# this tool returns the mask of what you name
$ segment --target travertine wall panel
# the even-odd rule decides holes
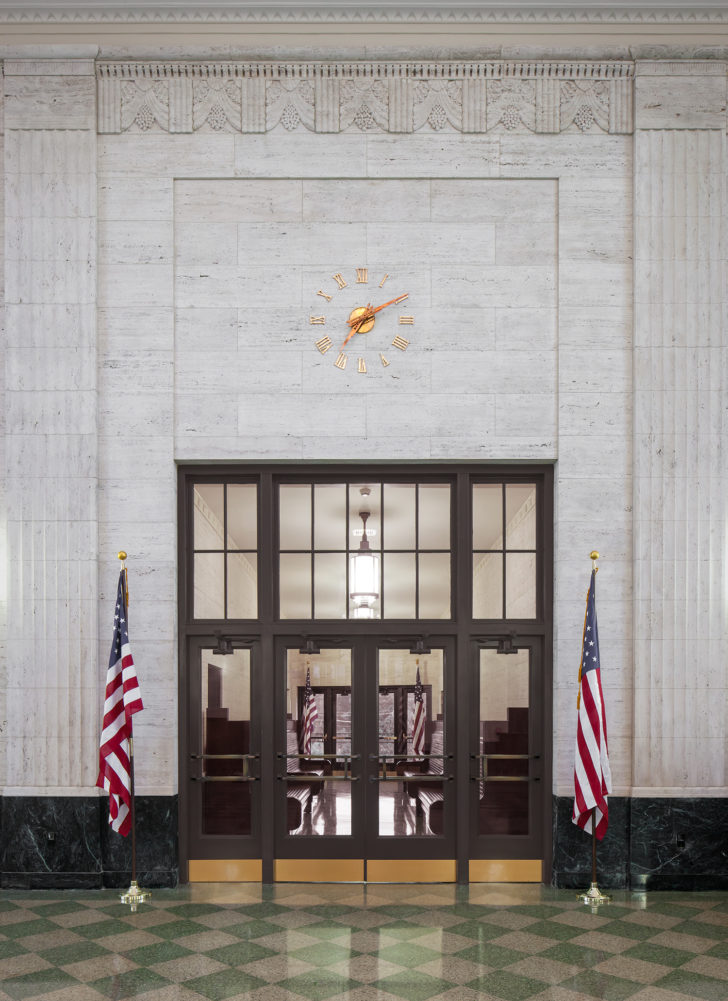
[[[725,243],[725,63],[669,65],[668,115],[657,116],[654,106],[637,104],[635,147],[635,463],[634,498],[635,540],[635,682],[634,779],[637,790],[660,788],[669,795],[677,789],[696,789],[707,795],[726,795],[726,604],[724,560],[725,546]],[[646,95],[654,78],[664,83],[665,67],[650,63],[645,65]]]
[[[575,686],[588,577],[588,553],[595,548],[604,556],[597,583],[602,679],[607,707],[615,792],[627,795],[631,785],[632,669],[631,560],[631,452],[629,441],[632,425],[631,354],[632,289],[631,242],[632,164],[630,139],[590,137],[569,153],[559,137],[545,154],[559,171],[559,301],[558,370],[559,457],[556,474],[555,533],[555,662],[554,751],[556,792],[565,796],[573,792]]]
[[[97,504],[95,280],[96,151],[94,63],[85,60],[56,62],[7,61],[4,66],[6,125],[4,152],[5,202],[5,472],[7,515],[7,575],[11,584],[6,627],[5,791],[13,794],[88,790],[96,778],[98,737],[97,582]]]

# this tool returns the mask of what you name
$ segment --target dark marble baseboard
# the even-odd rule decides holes
[[[131,837],[124,838],[111,830],[108,824],[107,800],[102,797],[6,797],[0,797],[0,886],[7,888],[91,888],[128,886],[131,878]],[[141,885],[151,887],[176,886],[178,881],[178,837],[177,796],[159,797],[137,796],[136,803],[137,880]]]
[[[728,823],[728,798],[637,798],[609,797],[610,823],[606,836],[597,846],[597,882],[601,888],[623,888],[635,890],[715,890],[728,888],[728,842],[725,834]],[[580,889],[587,887],[591,879],[591,838],[571,822],[573,799],[565,797],[553,797],[553,884],[560,887]]]
[[[597,848],[597,880],[600,888],[643,890],[728,890],[728,799],[708,798],[655,799],[610,797],[610,825],[606,836]],[[41,888],[125,888],[131,880],[131,839],[119,836],[109,829],[106,798],[88,797],[5,797],[0,797],[0,887],[24,889]],[[143,887],[158,888],[178,885],[178,822],[177,797],[138,797],[137,802],[137,880]],[[553,884],[564,888],[585,889],[591,880],[591,838],[571,823],[572,799],[565,797],[553,797]]]

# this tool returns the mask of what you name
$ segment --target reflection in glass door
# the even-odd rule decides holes
[[[451,791],[454,762],[447,743],[444,648],[424,650],[415,655],[406,649],[380,648],[372,638],[352,638],[349,647],[323,648],[316,654],[286,644],[281,650],[279,677],[286,691],[278,694],[279,727],[276,879],[307,879],[319,861],[323,879],[334,871],[344,872],[343,862],[357,863],[360,879],[401,879],[401,861],[414,860],[422,877],[421,860],[454,859]],[[323,863],[336,861],[338,869],[326,869]],[[445,877],[454,879],[454,861]]]
[[[536,669],[535,647],[515,646],[509,643],[499,648],[481,648],[478,653],[477,752],[471,756],[477,761],[473,779],[477,793],[474,809],[474,857],[527,860],[533,860],[532,871],[540,873],[543,812],[541,774],[541,730],[539,714],[533,711],[533,692]]]
[[[214,874],[198,875],[205,869],[204,860],[224,858],[233,850],[241,879],[245,870],[244,860],[261,855],[257,833],[259,809],[259,763],[257,727],[251,723],[251,650],[201,641],[194,644],[191,652],[194,666],[191,679],[190,710],[190,753],[188,759],[189,800],[188,835],[190,846],[190,878],[214,878]]]
[[[294,838],[316,837],[331,838],[351,837],[352,833],[352,780],[359,780],[352,773],[352,690],[351,651],[347,649],[326,649],[313,656],[288,648],[286,656],[285,785],[287,833]]]
[[[379,838],[393,838],[415,835],[431,838],[444,834],[446,771],[444,719],[443,650],[436,650],[417,656],[400,649],[379,649],[378,654],[378,733],[379,791],[377,809]]]

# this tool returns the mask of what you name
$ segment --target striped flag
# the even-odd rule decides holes
[[[423,695],[423,687],[421,682],[420,671],[418,666],[416,676],[416,682],[414,692],[414,716],[412,732],[412,746],[413,754],[418,755],[424,753],[425,726],[425,709]]]
[[[307,670],[302,720],[302,753],[306,755],[311,755],[311,746],[315,722],[318,718],[318,711],[314,695],[311,688],[310,677],[310,667]]]
[[[575,758],[575,795],[572,821],[591,834],[593,810],[596,823],[596,836],[600,841],[606,832],[608,824],[608,810],[607,795],[611,793],[611,773],[609,764],[606,720],[600,673],[597,619],[595,604],[595,585],[596,569],[592,573],[587,599],[582,648],[582,657],[579,675],[579,695],[577,701],[578,716]]]
[[[130,740],[132,736],[132,715],[143,709],[140,691],[129,644],[125,590],[125,575],[122,569],[119,580],[114,623],[114,630],[107,676],[103,726],[100,743],[99,774],[96,785],[109,792],[109,823],[114,831],[127,836],[131,828],[131,785]]]

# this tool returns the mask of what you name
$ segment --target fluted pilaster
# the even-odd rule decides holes
[[[677,76],[659,90],[670,95],[676,118],[670,122],[668,107],[660,109],[660,128],[638,128],[635,137],[635,342],[634,353],[635,417],[634,521],[635,541],[635,724],[634,781],[636,789],[714,790],[723,795],[728,781],[726,770],[726,496],[724,440],[724,408],[726,399],[724,253],[722,236],[726,158],[724,129],[683,127]],[[646,124],[651,124],[656,114],[652,78],[645,93]],[[682,75],[694,92],[695,77]]]
[[[13,583],[7,602],[7,696],[4,786],[8,793],[72,790],[94,786],[99,722],[99,668],[97,652],[97,501],[95,276],[96,246],[96,157],[94,64],[90,61],[5,62],[5,289],[6,293],[5,378],[7,541],[7,579]]]

